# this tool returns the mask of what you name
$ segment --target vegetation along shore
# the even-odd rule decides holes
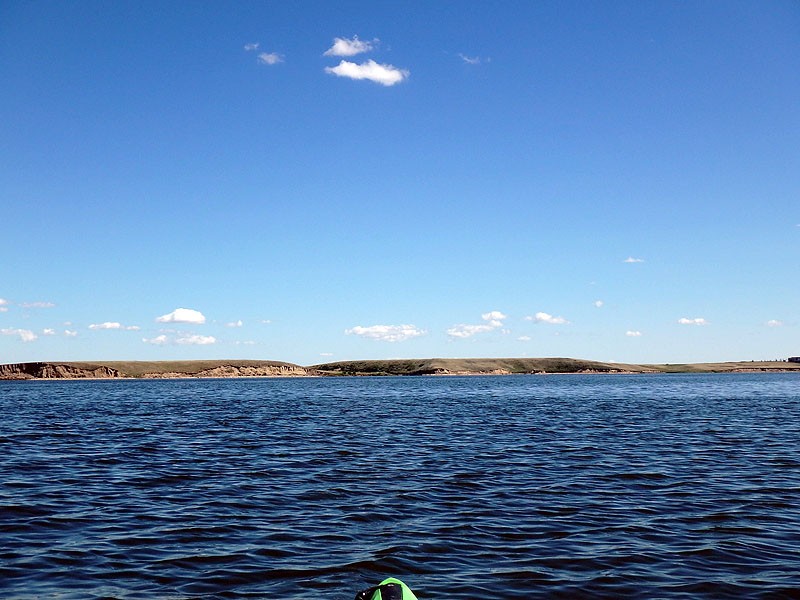
[[[32,362],[0,365],[0,379],[13,380],[36,379],[136,379],[176,378],[292,377],[325,376],[366,376],[479,375],[593,373],[663,373],[746,372],[800,372],[800,363],[780,360],[673,364],[626,364],[566,358],[530,358],[444,359],[427,359],[368,360],[335,362],[306,366],[277,361],[249,360],[131,361],[47,362]]]

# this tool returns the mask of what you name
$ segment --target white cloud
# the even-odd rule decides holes
[[[506,319],[508,316],[497,310],[481,314],[481,318],[485,321],[488,321],[493,328],[497,327],[501,327],[503,325],[502,321]]]
[[[132,326],[125,326],[124,329],[130,331],[137,331],[141,329],[139,326],[134,325]]]
[[[622,262],[631,264],[636,263],[645,263],[644,259],[632,257],[632,256],[627,257],[624,261]]]
[[[7,306],[9,303],[9,301],[3,298],[0,298],[0,312],[5,312],[9,311]]]
[[[228,327],[235,328],[244,326],[243,325],[243,321],[241,319],[234,322],[230,322],[225,325]]]
[[[260,45],[258,42],[254,42],[256,43],[249,43],[244,45],[244,50],[247,51],[254,51],[258,49]]]
[[[150,339],[146,338],[143,338],[143,342],[155,345],[166,345],[169,341],[168,337],[163,334]]]
[[[598,299],[593,303],[595,307],[600,308],[602,308],[604,305],[604,301]]]
[[[531,341],[532,338],[530,336],[526,336],[524,335],[517,338],[518,341],[526,342]]]
[[[270,320],[266,319],[259,321],[263,324],[270,324],[273,322]]]
[[[401,69],[388,64],[379,64],[372,60],[359,64],[343,60],[335,67],[326,67],[325,72],[338,76],[358,80],[365,79],[386,86],[391,86],[401,82],[408,78],[411,73],[407,70]]]
[[[262,64],[269,65],[273,65],[278,64],[284,62],[283,57],[277,53],[269,53],[263,52],[258,54],[258,62]]]
[[[333,356],[334,354],[330,352],[323,352],[319,354],[320,356],[329,357]]]
[[[641,331],[635,330],[630,330],[626,331],[625,335],[629,337],[641,337],[642,335]]]
[[[561,316],[554,316],[544,312],[538,312],[533,316],[526,316],[524,320],[533,321],[538,323],[559,324],[569,324],[570,322],[565,318]]]
[[[496,310],[481,314],[481,318],[484,320],[493,321],[500,321],[505,319],[508,317],[500,311],[496,311]]]
[[[20,306],[24,308],[50,308],[55,307],[55,304],[51,302],[38,301],[36,302],[31,302],[21,303]]]
[[[322,54],[325,56],[336,56],[340,57],[345,56],[352,56],[373,50],[379,41],[377,38],[372,41],[363,41],[358,39],[358,36],[353,36],[353,39],[339,38],[335,38],[332,46]]]
[[[696,325],[700,326],[707,325],[710,323],[704,318],[688,318],[684,317],[676,321],[680,324],[685,325]]]
[[[205,316],[200,312],[196,310],[184,308],[177,308],[172,312],[156,318],[156,322],[167,323],[181,323],[204,324],[206,320]]]
[[[218,341],[215,337],[192,334],[184,335],[175,339],[175,343],[182,345],[207,345],[214,344]]]
[[[8,312],[9,309],[5,306],[0,306],[0,312]]]
[[[783,321],[773,319],[766,322],[766,326],[771,327],[780,327],[784,325]]]
[[[44,328],[41,334],[51,336],[56,335],[56,333],[55,329],[49,328]]]
[[[34,341],[39,338],[36,334],[29,330],[23,329],[17,329],[8,328],[0,330],[0,334],[8,336],[15,336],[19,337],[21,341],[26,342],[30,342]]]
[[[64,333],[65,336],[70,337],[76,337],[78,334],[78,332],[73,330],[65,330]]]
[[[344,332],[348,335],[354,335],[370,339],[389,342],[396,342],[414,338],[426,334],[424,330],[420,329],[413,325],[404,324],[402,325],[375,325],[367,327],[356,326]]]

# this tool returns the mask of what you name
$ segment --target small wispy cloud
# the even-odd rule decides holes
[[[597,299],[599,300],[594,301],[593,305],[598,308],[602,308],[604,306],[604,302],[605,301]]]
[[[284,62],[283,56],[277,53],[273,52],[269,53],[263,52],[258,54],[257,59],[260,64],[269,65],[273,65],[278,64]]]
[[[545,312],[538,312],[533,316],[526,316],[525,320],[534,322],[539,323],[544,323],[556,325],[565,324],[571,323],[565,318],[561,316],[556,316],[549,314]]]
[[[68,337],[77,337],[78,333],[77,331],[71,330],[66,329],[65,331],[64,329],[64,335]]]
[[[327,56],[348,57],[371,51],[376,47],[379,42],[377,38],[371,41],[364,41],[359,39],[357,35],[350,39],[344,38],[334,37],[333,45],[323,53],[323,56]]]
[[[783,321],[773,319],[766,322],[766,326],[769,327],[773,328],[777,327],[781,327],[784,325]]]
[[[352,335],[380,341],[393,342],[403,341],[424,335],[425,331],[413,325],[404,324],[402,325],[375,325],[366,327],[358,326],[345,330],[346,335]]]
[[[710,324],[706,319],[701,317],[691,318],[684,317],[677,320],[678,323],[682,325],[693,325],[702,326]]]
[[[471,65],[479,65],[485,63],[491,62],[491,58],[483,58],[479,56],[470,56],[460,53],[458,55],[464,63]]]
[[[104,323],[90,324],[88,327],[89,329],[94,330],[121,330],[136,331],[140,329],[140,326],[124,326],[118,322],[102,322]]]
[[[503,321],[508,317],[500,311],[496,310],[481,314],[481,319],[487,323],[481,324],[457,324],[446,330],[447,335],[451,337],[463,339],[471,337],[477,334],[493,331],[503,326]]]
[[[527,342],[531,341],[532,338],[530,336],[524,335],[517,338],[518,341]]]
[[[334,356],[334,354],[330,352],[323,352],[318,355],[325,357],[330,357]]]
[[[343,60],[335,67],[326,67],[325,72],[330,74],[355,80],[367,80],[385,86],[392,86],[405,80],[411,75],[408,70],[398,68],[389,64],[379,64],[372,60],[359,64]]]
[[[0,334],[7,336],[15,336],[19,338],[22,342],[30,342],[34,341],[39,338],[33,331],[25,329],[11,328],[6,328],[4,329],[0,329]]]
[[[162,334],[152,338],[143,338],[142,341],[149,344],[156,345],[165,345],[169,343],[169,339],[166,335]]]
[[[238,328],[243,326],[243,322],[241,319],[236,321],[226,323],[226,326],[229,327],[234,328]]]
[[[200,324],[204,324],[206,320],[205,316],[199,311],[192,309],[182,308],[178,308],[171,312],[156,318],[156,322],[165,323],[179,323]]]
[[[0,298],[0,312],[6,312],[10,309],[8,309],[9,301],[3,298]]]
[[[642,336],[642,332],[637,330],[629,330],[624,334],[628,337],[640,337]]]
[[[249,43],[244,45],[244,50],[247,51],[255,51],[259,49],[260,43],[259,42],[255,42],[253,43]]]
[[[645,260],[641,258],[636,258],[632,256],[627,257],[623,262],[628,264],[643,263],[645,262]]]
[[[52,336],[56,335],[56,333],[55,329],[50,328],[47,328],[43,329],[42,334],[48,336]]]

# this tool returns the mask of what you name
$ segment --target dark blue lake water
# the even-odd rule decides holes
[[[800,598],[800,377],[794,374],[730,374],[726,375],[626,375],[61,382],[0,382],[0,598],[289,598],[351,600],[357,590],[394,575],[406,581],[421,599],[600,598]]]

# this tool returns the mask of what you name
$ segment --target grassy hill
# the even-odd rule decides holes
[[[491,359],[435,359],[373,360],[335,362],[315,365],[309,368],[325,375],[421,375],[444,374],[519,374],[526,373],[631,372],[651,372],[655,370],[646,366],[611,363],[565,358],[493,358]]]
[[[307,367],[280,361],[240,360],[138,361],[49,362],[24,363],[0,365],[0,379],[45,379],[221,377],[308,376],[457,375],[549,373],[681,373],[794,371],[800,373],[800,363],[777,361],[758,362],[754,361],[682,364],[624,364],[565,358],[526,358],[448,359],[424,359],[372,360],[331,362]]]

